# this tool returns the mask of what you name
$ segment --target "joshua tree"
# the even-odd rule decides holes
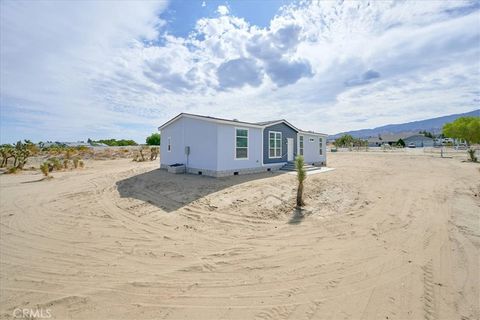
[[[17,142],[13,150],[14,162],[14,167],[16,167],[19,169],[23,169],[24,165],[26,164],[27,160],[32,154],[36,153],[37,149],[29,140],[25,140],[23,144],[20,140]]]
[[[12,146],[8,144],[4,145],[3,144],[0,148],[0,156],[2,157],[2,161],[0,167],[6,167],[8,163],[8,159],[14,157],[14,150]]]
[[[140,147],[139,152],[141,159],[140,161],[143,161],[141,162],[145,161],[145,154],[144,156],[143,151],[144,151],[148,148],[144,147]]]
[[[297,207],[303,207],[305,204],[303,200],[303,183],[306,178],[306,173],[304,167],[304,160],[303,156],[297,156],[295,160],[295,165],[297,172],[298,185],[296,203]]]

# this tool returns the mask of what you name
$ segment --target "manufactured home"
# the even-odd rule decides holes
[[[179,165],[185,166],[186,172],[190,173],[217,177],[277,170],[292,163],[297,155],[303,155],[306,164],[317,166],[326,165],[326,134],[300,130],[285,120],[281,120],[253,123],[185,113],[181,113],[158,128],[161,133],[161,168],[167,169],[172,166]]]

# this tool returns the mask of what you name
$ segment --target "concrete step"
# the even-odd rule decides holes
[[[296,171],[295,165],[288,163],[287,164],[283,166],[280,170],[289,171]],[[311,171],[320,169],[320,167],[316,167],[311,165],[305,165],[302,167],[306,170],[304,171]]]

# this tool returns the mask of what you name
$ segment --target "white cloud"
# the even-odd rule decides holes
[[[226,6],[217,7],[218,17],[200,19],[188,37],[177,37],[163,34],[158,14],[165,8],[164,3],[146,2],[91,3],[75,2],[75,7],[66,2],[38,3],[2,2],[2,67],[1,96],[2,116],[8,114],[7,126],[2,125],[2,136],[38,138],[34,134],[43,133],[38,137],[81,138],[100,136],[132,137],[139,140],[161,123],[183,111],[255,121],[277,118],[287,118],[300,127],[331,133],[472,110],[478,106],[480,36],[477,7],[468,2],[352,2],[336,2],[302,3],[284,7],[266,28],[260,28],[230,14]]]
[[[223,5],[219,5],[221,6],[218,6],[217,11],[220,15],[227,15],[229,14],[229,10],[227,6]]]
[[[1,81],[2,139],[28,137],[34,140],[52,138],[78,139],[89,137],[86,135],[127,135],[129,129],[118,124],[125,119],[114,110],[115,106],[104,103],[107,98],[99,87],[94,86],[98,80],[111,76],[116,69],[128,70],[133,62],[119,58],[119,53],[128,48],[132,49],[139,44],[138,39],[151,40],[157,38],[159,27],[163,22],[157,18],[166,3],[149,1],[145,2],[127,1],[116,2],[16,1],[1,1]],[[141,118],[132,113],[130,121],[140,123]]]

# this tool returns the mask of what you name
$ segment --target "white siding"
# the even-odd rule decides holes
[[[187,164],[187,157],[185,154],[185,147],[190,145],[190,154],[188,158],[188,167],[201,169],[216,170],[217,164],[217,124],[210,122],[189,118],[182,118],[162,129],[161,134],[162,143],[161,144],[161,163],[168,165],[176,163],[180,163]],[[171,136],[171,152],[167,151],[167,138]]]
[[[218,136],[217,140],[218,142],[217,159],[218,157],[217,166],[218,171],[228,170],[253,168],[262,166],[262,129],[249,127],[244,127],[240,124],[237,126],[221,124],[217,125],[218,130],[217,132]],[[248,129],[248,159],[235,159],[236,135],[236,128],[243,129]]]
[[[183,119],[180,119],[162,130],[161,132],[160,159],[161,164],[170,165],[176,163],[184,163],[185,159],[184,154],[184,147],[183,124]],[[170,138],[171,148],[168,152],[168,139]]]
[[[326,158],[326,137],[322,136],[314,135],[306,133],[299,133],[298,135],[304,136],[304,158],[306,163],[312,163],[325,162]],[[322,156],[320,153],[319,138],[323,138],[323,145]],[[313,139],[313,141],[310,140]]]

